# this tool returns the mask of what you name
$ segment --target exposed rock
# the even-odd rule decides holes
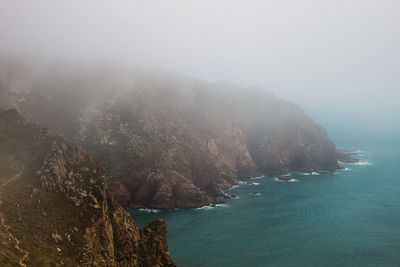
[[[62,238],[61,235],[56,232],[57,233],[52,233],[51,236],[54,241],[54,242],[58,244],[62,242]]]
[[[279,99],[265,90],[257,88],[241,88],[231,84],[223,83],[212,84],[173,75],[156,74],[132,68],[87,66],[60,64],[19,63],[3,61],[4,68],[0,77],[0,91],[9,101],[3,100],[3,105],[13,106],[33,122],[46,126],[56,133],[64,135],[104,162],[109,179],[109,187],[120,204],[134,208],[146,207],[155,208],[193,208],[216,203],[214,197],[223,197],[226,189],[237,183],[239,179],[264,174],[283,174],[291,171],[308,172],[315,170],[332,170],[339,168],[336,149],[324,129],[306,116],[303,110],[294,104]],[[56,162],[48,162],[48,168],[43,170],[43,183],[50,187],[55,186],[46,181],[46,173],[57,171],[61,174],[65,172],[57,167],[63,161],[60,156]],[[73,182],[78,178],[74,172],[63,185],[61,190],[74,190]],[[76,195],[75,203],[79,206],[82,195]]]
[[[100,163],[61,137],[51,137],[42,129],[34,125],[26,123],[15,111],[7,111],[0,109],[0,197],[2,201],[0,205],[0,266],[7,266],[54,266],[64,265],[69,266],[175,266],[170,257],[168,250],[165,222],[159,220],[140,230],[130,216],[114,199],[109,192],[105,180],[105,171]]]
[[[349,150],[342,150],[338,149],[336,153],[337,153],[337,158],[340,162],[347,163],[355,163],[359,160],[353,157],[351,157],[358,154],[357,151]]]
[[[278,176],[277,178],[282,181],[289,181],[292,179],[290,177],[282,176]]]

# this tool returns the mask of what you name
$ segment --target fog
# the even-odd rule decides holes
[[[20,53],[50,57],[69,58],[84,60],[106,60],[132,63],[177,72],[208,81],[226,80],[246,86],[260,86],[272,90],[279,96],[297,102],[313,112],[324,110],[354,119],[374,119],[387,125],[399,122],[397,103],[400,98],[400,15],[400,1],[340,0],[299,0],[285,1],[281,0],[261,1],[206,0],[198,1],[185,0],[153,1],[116,1],[38,0],[32,1],[0,0],[0,54]]]

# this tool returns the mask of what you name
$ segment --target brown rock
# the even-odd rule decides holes
[[[122,205],[131,207],[174,208],[200,207],[209,201],[207,197],[222,197],[226,189],[237,183],[238,179],[265,174],[279,174],[294,171],[309,172],[314,169],[331,171],[338,168],[336,148],[323,128],[311,120],[299,106],[279,99],[266,90],[257,88],[243,88],[227,83],[212,84],[177,76],[163,74],[159,75],[121,67],[89,68],[59,63],[57,68],[34,64],[10,62],[7,66],[7,61],[2,60],[4,70],[0,105],[13,106],[36,123],[49,127],[53,132],[62,134],[75,142],[105,163],[111,191]],[[23,93],[24,102],[15,101],[21,95],[8,89],[17,81],[30,89]],[[135,86],[127,86],[126,81],[130,81]],[[63,169],[57,169],[58,174],[63,174]],[[71,91],[71,87],[80,89]],[[7,72],[12,67],[13,71]]]
[[[289,181],[292,179],[290,177],[282,176],[278,176],[277,178],[282,181]]]
[[[62,138],[49,136],[42,138],[41,129],[34,125],[26,123],[22,124],[23,120],[18,114],[0,109],[0,134],[3,138],[0,144],[0,162],[6,163],[2,169],[6,175],[0,175],[0,197],[2,202],[0,212],[0,266],[49,266],[53,265],[80,266],[175,266],[170,257],[168,250],[165,222],[159,220],[140,230],[129,214],[116,202],[108,190],[106,184],[105,172],[101,164],[83,151]],[[24,217],[19,213],[23,207]],[[25,192],[35,192],[32,196]],[[20,217],[18,223],[13,222]],[[36,173],[40,169],[40,174]]]

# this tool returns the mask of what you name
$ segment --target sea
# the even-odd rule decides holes
[[[142,227],[156,218],[162,218],[167,222],[169,249],[173,260],[180,266],[316,266],[400,266],[400,136],[397,128],[375,131],[367,130],[374,128],[374,122],[367,123],[370,127],[360,127],[348,120],[328,119],[314,114],[336,144],[338,148],[356,150],[359,162],[355,164],[344,164],[344,169],[328,175],[289,173],[290,181],[281,181],[270,175],[246,179],[226,192],[237,196],[226,201],[226,204],[189,210],[172,210],[168,211],[150,210],[130,210],[131,214],[138,225]]]

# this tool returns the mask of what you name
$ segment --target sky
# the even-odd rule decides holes
[[[260,86],[273,91],[279,96],[299,103],[307,108],[316,110],[339,106],[348,114],[355,102],[366,117],[376,114],[396,114],[397,103],[400,99],[400,0],[262,0],[197,0],[125,0],[63,0],[0,0],[0,53],[20,53],[90,60],[107,60],[132,63],[177,72],[208,81],[229,81],[246,86]],[[398,115],[393,115],[393,119],[400,119]]]

